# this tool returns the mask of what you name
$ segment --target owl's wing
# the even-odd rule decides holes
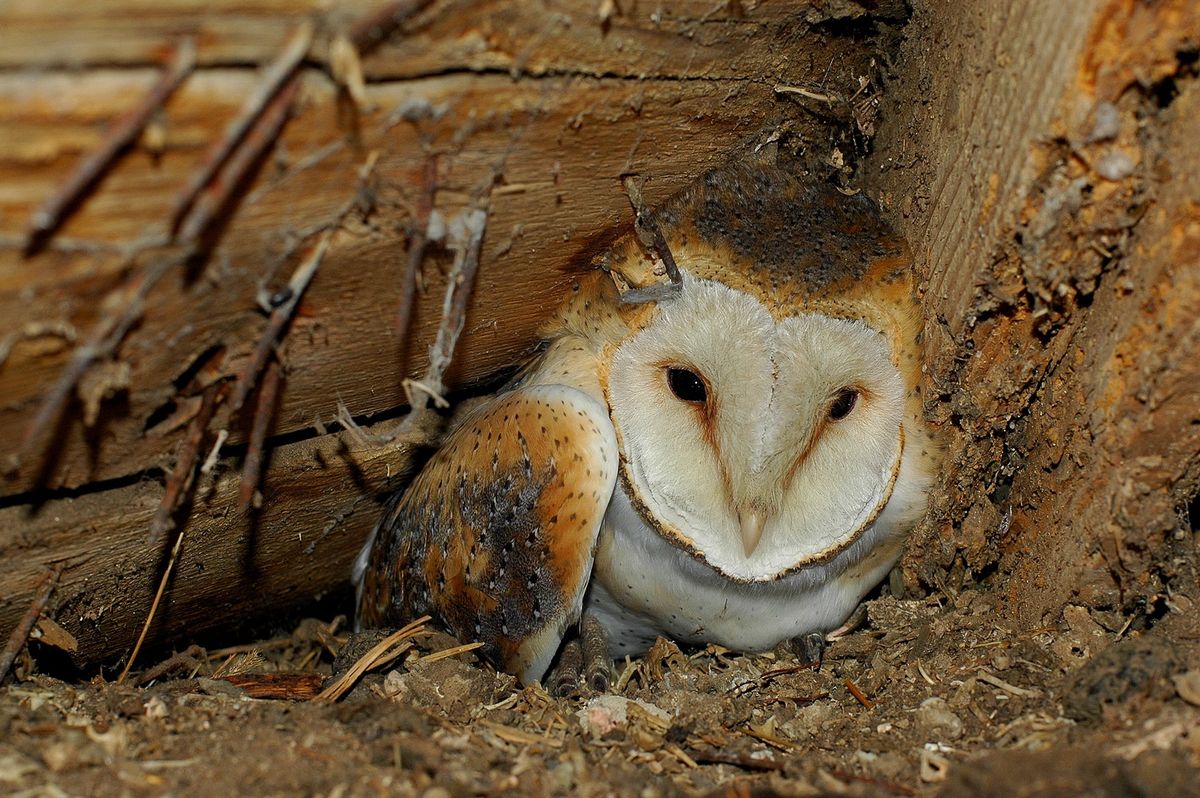
[[[598,532],[617,477],[618,453],[614,430],[605,407],[578,389],[559,385],[537,385],[513,390],[488,402],[459,425],[383,519],[374,537],[360,582],[359,621],[364,626],[398,625],[424,613],[433,614],[463,641],[480,641],[493,661],[527,682],[539,679],[548,667],[568,626],[579,619],[584,592],[590,577]]]

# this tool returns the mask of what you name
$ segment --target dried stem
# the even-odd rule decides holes
[[[26,253],[32,253],[49,237],[87,190],[99,180],[123,150],[131,144],[172,93],[192,71],[195,63],[196,48],[194,40],[188,36],[176,46],[163,75],[137,105],[114,123],[106,133],[100,146],[82,159],[61,189],[49,198],[31,217],[26,242]]]
[[[29,609],[21,619],[10,635],[8,641],[0,655],[0,683],[4,680],[21,650],[25,645],[33,628],[46,608],[53,592],[56,587],[65,567],[64,563],[58,563],[43,579]]]
[[[167,486],[151,524],[151,539],[155,541],[171,528],[173,514],[186,490],[191,484],[197,458],[202,446],[205,432],[214,413],[218,396],[222,392],[223,384],[218,383],[208,387],[203,394],[203,403],[200,410],[190,424],[187,436],[182,446],[174,468],[167,481]],[[172,548],[169,559],[133,650],[117,680],[118,684],[123,682],[130,671],[143,645],[177,561],[186,534],[186,527],[179,532]]]
[[[275,345],[293,316],[303,294],[319,267],[334,235],[351,212],[361,206],[361,198],[373,172],[379,156],[378,151],[371,151],[358,171],[358,181],[354,193],[338,212],[332,221],[312,231],[323,230],[323,234],[315,249],[294,271],[287,286],[280,294],[283,298],[271,312],[265,329],[250,359],[238,376],[232,404],[233,412],[240,410],[253,388]]]
[[[411,227],[407,263],[401,286],[401,297],[397,317],[397,331],[402,341],[406,337],[411,324],[411,318],[415,300],[418,275],[428,243],[428,227],[437,188],[437,163],[436,156],[432,156],[427,160],[422,192]]]
[[[239,411],[252,390],[278,339],[292,318],[301,297],[311,281],[327,251],[336,227],[332,227],[325,232],[312,252],[295,270],[284,293],[288,298],[279,304],[270,314],[266,327],[252,355],[238,375],[231,405],[233,412]]]
[[[640,242],[660,259],[672,284],[680,284],[682,280],[681,274],[671,251],[659,226],[652,213],[645,207],[638,180],[635,176],[626,176],[622,181],[635,214],[635,232]]]
[[[153,286],[174,261],[164,260],[151,267],[137,271],[128,278],[124,284],[105,301],[106,311],[83,343],[75,349],[69,361],[45,397],[24,433],[15,455],[15,465],[19,466],[52,420],[58,417],[76,385],[90,366],[96,361],[111,355],[141,314],[143,300]]]
[[[188,246],[194,246],[209,227],[217,215],[226,207],[252,167],[278,135],[287,119],[301,82],[301,75],[293,74],[285,83],[282,89],[268,102],[245,135],[241,144],[225,161],[215,178],[191,205],[191,211],[179,225],[177,240]]]
[[[464,328],[466,313],[473,291],[488,214],[485,207],[465,211],[450,224],[449,247],[456,251],[455,263],[448,278],[441,319],[436,338],[430,349],[428,368],[419,383],[424,390],[437,397],[444,393],[444,376],[451,362],[458,338]],[[411,411],[398,429],[397,435],[412,433],[428,411],[426,402],[416,403],[410,395]]]
[[[275,410],[281,373],[278,361],[271,361],[266,367],[259,388],[255,411],[239,488],[239,511],[245,513],[251,508],[261,477],[263,448],[267,433]]]
[[[222,385],[213,385],[204,391],[200,408],[189,424],[185,438],[181,445],[174,466],[166,481],[165,489],[150,525],[148,544],[153,545],[174,527],[174,514],[192,483],[195,467],[201,451],[209,424],[213,417]]]
[[[422,616],[383,639],[358,660],[334,682],[322,691],[314,700],[321,701],[336,701],[349,691],[366,672],[392,661],[411,647],[409,639],[425,631],[425,624],[431,620],[430,616]]]
[[[175,200],[170,216],[171,229],[175,229],[192,206],[201,190],[208,185],[220,167],[224,164],[252,127],[265,113],[271,100],[278,94],[285,81],[292,76],[307,53],[313,39],[313,24],[306,20],[292,32],[279,55],[264,71],[254,91],[245,100],[237,117],[228,123],[222,135],[214,141],[205,155],[201,165]]]
[[[180,667],[196,667],[198,660],[206,659],[205,651],[201,646],[194,644],[183,651],[177,653],[157,665],[150,668],[130,681],[132,686],[138,686],[149,683]]]
[[[433,0],[394,0],[383,5],[354,24],[348,34],[348,38],[360,53],[368,51],[380,43],[401,24],[430,5]]]

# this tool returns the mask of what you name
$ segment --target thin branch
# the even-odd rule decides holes
[[[74,350],[70,359],[47,394],[24,432],[15,455],[14,466],[19,466],[52,420],[58,417],[78,382],[93,363],[112,354],[132,326],[141,315],[143,301],[150,290],[172,264],[174,260],[163,260],[154,265],[138,271],[131,275],[121,287],[105,300],[106,311],[81,345]]]
[[[180,498],[191,484],[196,460],[202,444],[205,432],[215,410],[217,397],[223,386],[217,384],[209,387],[205,392],[201,410],[193,420],[157,510],[151,524],[151,538],[156,539],[170,529],[172,524],[171,518],[178,505]],[[123,683],[140,653],[177,561],[186,534],[186,527],[179,531],[150,607],[135,645],[117,680],[118,684]]]
[[[448,278],[440,322],[436,338],[430,349],[428,367],[420,382],[423,389],[433,395],[440,396],[445,393],[444,376],[451,362],[458,338],[464,328],[467,309],[472,295],[488,218],[486,207],[466,210],[451,222],[448,237],[449,245],[456,253],[454,265]],[[416,403],[410,395],[411,411],[398,428],[397,435],[412,433],[428,411],[427,402]]]
[[[326,230],[310,255],[297,267],[289,281],[285,294],[287,298],[274,308],[269,317],[267,324],[252,355],[238,375],[231,404],[233,412],[239,411],[253,388],[277,341],[292,318],[301,297],[315,274],[327,251],[337,227]]]
[[[662,263],[669,281],[665,284],[642,287],[629,292],[622,296],[622,302],[629,303],[656,301],[663,299],[678,291],[682,284],[682,275],[657,221],[651,212],[645,207],[638,178],[632,174],[623,177],[623,185],[635,214],[634,223],[635,234],[642,246],[653,253]]]
[[[172,470],[166,481],[165,489],[150,525],[148,544],[153,545],[162,539],[174,526],[174,514],[192,483],[196,463],[202,448],[208,427],[215,413],[217,402],[222,386],[214,384],[204,391],[200,408],[189,424],[185,438],[181,445]]]
[[[266,368],[259,386],[256,406],[239,488],[239,512],[246,513],[252,505],[261,477],[264,442],[275,410],[281,373],[278,361],[271,361]]]
[[[118,155],[133,142],[145,126],[173,92],[191,72],[195,63],[196,48],[194,39],[188,36],[176,46],[163,75],[137,105],[116,121],[106,133],[100,146],[82,159],[62,188],[47,200],[31,217],[26,244],[26,253],[32,253],[50,236],[87,190],[95,184],[115,161]]]
[[[270,102],[277,94],[285,81],[292,76],[308,51],[313,37],[313,24],[306,20],[292,32],[280,53],[272,63],[265,68],[256,88],[245,100],[237,117],[227,124],[222,135],[214,141],[205,155],[200,168],[194,172],[186,187],[177,195],[170,214],[170,226],[174,231],[192,206],[201,190],[209,183],[250,129],[264,114]]]
[[[194,644],[183,651],[177,653],[157,665],[150,668],[130,681],[131,685],[135,687],[155,681],[175,669],[186,666],[193,667],[197,666],[197,661],[206,658],[206,652],[201,646]]]
[[[283,87],[266,106],[247,132],[241,144],[228,158],[208,187],[192,203],[190,212],[180,224],[177,240],[185,245],[194,246],[216,217],[228,204],[250,170],[279,134],[288,118],[292,104],[298,92],[302,76],[297,73],[288,78]]]
[[[360,53],[367,52],[380,43],[405,21],[430,6],[433,0],[396,0],[385,4],[361,19],[352,26],[347,37]]]
[[[18,655],[26,643],[33,628],[45,610],[62,574],[65,567],[65,563],[58,563],[43,579],[28,610],[10,634],[8,641],[0,655],[0,683],[4,680]]]
[[[429,242],[428,228],[437,188],[437,156],[431,156],[426,163],[423,188],[411,227],[406,267],[401,286],[401,297],[397,317],[397,331],[401,341],[405,338],[411,325],[412,312],[415,301],[418,274]]]
[[[333,236],[345,221],[346,217],[362,204],[361,198],[373,172],[380,153],[376,150],[370,152],[358,171],[358,184],[350,198],[339,210],[332,221],[312,231],[313,233],[323,230],[322,238],[312,253],[297,267],[285,288],[279,294],[281,298],[271,312],[265,329],[250,359],[239,374],[232,403],[233,412],[240,410],[253,388],[273,348],[293,316],[300,299],[316,272],[325,255]]]

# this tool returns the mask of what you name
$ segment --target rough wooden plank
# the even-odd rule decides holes
[[[821,71],[842,55],[825,36],[810,34],[810,29],[823,23],[867,16],[901,22],[907,13],[899,0],[867,4],[796,2],[727,3],[699,0],[651,4],[622,4],[605,20],[598,15],[602,4],[564,0],[541,3],[515,3],[504,0],[443,0],[405,26],[408,36],[395,37],[372,51],[363,66],[368,79],[411,77],[458,71],[493,71],[529,75],[559,74],[641,77],[774,78],[795,72],[794,63],[818,63]],[[5,6],[5,24],[0,30],[0,68],[74,68],[90,65],[139,66],[155,62],[165,39],[190,32],[201,40],[200,63],[208,66],[258,64],[268,60],[298,21],[316,15],[322,30],[312,52],[314,59],[325,61],[330,33],[341,32],[382,4],[382,0],[353,0],[341,3],[260,1],[255,3],[122,0],[82,5],[64,0],[13,0]],[[767,57],[776,62],[772,70],[762,69]]]
[[[925,272],[931,411],[942,423],[949,450],[942,491],[907,563],[910,573],[954,591],[967,575],[1001,568],[1008,611],[1028,624],[1043,623],[1071,599],[1102,610],[1139,614],[1162,592],[1195,589],[1195,551],[1179,512],[1200,483],[1195,396],[1199,288],[1195,281],[1195,203],[1183,187],[1200,183],[1200,167],[1185,132],[1197,120],[1194,99],[1162,105],[1173,89],[1197,82],[1188,64],[1200,35],[1200,8],[1181,0],[1161,3],[931,3],[914,18],[914,33],[899,62],[916,65],[890,97],[871,179],[910,237]],[[952,72],[966,76],[957,82],[934,79]]]
[[[328,435],[275,449],[262,488],[266,501],[254,521],[237,511],[240,475],[236,456],[221,460],[213,476],[200,481],[176,572],[148,638],[151,642],[197,635],[239,622],[261,621],[345,585],[353,558],[379,514],[377,495],[410,459],[404,447],[362,450],[347,436]],[[129,652],[157,586],[170,540],[156,548],[146,547],[146,534],[163,488],[156,481],[141,481],[128,486],[49,501],[35,510],[15,506],[0,510],[0,548],[6,567],[0,570],[0,628],[8,629],[28,606],[42,564],[67,564],[56,598],[57,618],[77,637],[81,660],[98,661]]]
[[[279,433],[288,432],[330,416],[339,397],[356,413],[374,413],[401,405],[400,379],[423,369],[423,343],[397,353],[391,326],[404,250],[403,224],[424,170],[423,134],[445,150],[437,202],[444,213],[454,213],[503,160],[503,181],[494,197],[480,285],[452,382],[458,385],[508,364],[531,344],[542,315],[554,306],[565,285],[560,269],[598,234],[629,215],[617,177],[630,168],[652,175],[651,193],[661,198],[757,129],[767,116],[803,113],[776,101],[769,87],[745,82],[635,81],[553,78],[513,83],[508,77],[460,75],[370,86],[370,98],[380,109],[362,119],[363,150],[340,146],[332,88],[317,75],[309,74],[301,113],[288,127],[278,150],[292,163],[331,144],[339,148],[322,162],[279,181],[275,164],[266,164],[227,228],[202,280],[172,274],[150,296],[142,324],[119,355],[132,367],[131,391],[104,414],[96,431],[69,422],[53,448],[53,461],[36,460],[2,483],[9,495],[36,485],[76,486],[153,467],[170,447],[142,435],[147,419],[172,398],[172,380],[212,345],[243,346],[255,338],[263,320],[254,303],[256,282],[276,268],[289,233],[324,223],[349,197],[365,150],[380,149],[378,209],[369,228],[360,226],[336,247],[309,294],[288,344],[289,387],[281,402]],[[53,142],[0,155],[0,235],[11,243],[0,250],[0,310],[14,331],[34,322],[64,321],[83,331],[92,323],[96,304],[126,265],[119,247],[163,226],[165,209],[217,124],[233,113],[253,79],[243,71],[207,71],[188,83],[170,105],[170,146],[157,163],[139,151],[127,156],[42,255],[24,260],[16,245],[23,218],[98,134],[93,125],[149,77],[136,72],[99,72],[79,78],[0,76],[0,131],[17,129],[20,140]],[[0,440],[16,440],[69,352],[60,339],[39,339],[18,343],[0,374]],[[448,109],[440,121],[417,128],[404,122],[383,131],[388,112],[414,97]],[[428,271],[432,284],[418,307],[414,327],[420,341],[433,332],[440,275],[435,257]]]

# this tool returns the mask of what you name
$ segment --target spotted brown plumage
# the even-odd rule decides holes
[[[533,386],[506,393],[466,418],[452,433],[409,488],[386,513],[372,547],[362,585],[359,618],[367,626],[398,625],[424,613],[434,615],[461,639],[483,641],[484,653],[510,671],[537,679],[545,669],[567,625],[578,619],[601,520],[616,477],[616,448],[604,409],[581,392],[564,386]]]

